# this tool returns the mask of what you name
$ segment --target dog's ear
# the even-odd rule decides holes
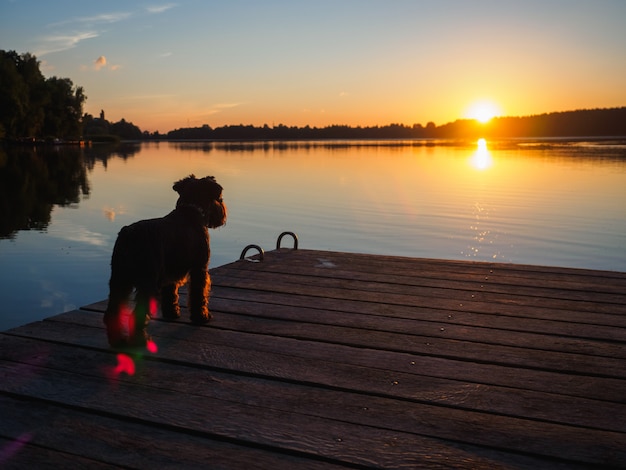
[[[206,176],[208,177],[203,178],[204,181],[210,183],[206,186],[209,190],[209,195],[210,199],[214,199],[215,200],[220,198],[222,193],[223,188],[220,184],[216,182],[215,177],[211,176]]]
[[[180,180],[174,183],[173,188],[173,189],[181,195],[195,180],[196,182],[196,178],[194,174],[192,174],[187,177]]]

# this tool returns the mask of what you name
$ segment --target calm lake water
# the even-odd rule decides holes
[[[235,261],[247,244],[259,244],[267,251],[275,248],[277,236],[283,231],[296,231],[302,248],[420,257],[506,262],[626,271],[626,140],[585,142],[521,141],[499,142],[390,142],[184,143],[166,142],[131,145],[115,150],[100,148],[31,149],[23,148],[0,149],[0,331],[107,298],[110,255],[119,228],[137,220],[165,215],[173,208],[177,197],[171,183],[189,174],[214,175],[223,186],[230,217],[226,226],[211,232],[211,268]],[[291,238],[284,238],[284,246],[290,246]]]

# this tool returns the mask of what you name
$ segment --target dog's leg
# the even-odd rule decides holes
[[[180,317],[180,313],[178,289],[178,284],[165,285],[161,290],[161,306],[163,319],[168,320],[174,320]]]
[[[202,324],[206,323],[212,318],[208,308],[208,302],[211,284],[209,274],[205,267],[201,268],[195,269],[190,272],[189,293],[189,302],[190,318],[193,324]]]
[[[138,290],[135,299],[135,307],[133,311],[133,321],[130,327],[129,342],[129,346],[145,346],[151,339],[146,330],[153,310],[155,310],[156,302],[156,296],[153,295],[144,291]]]
[[[113,347],[121,346],[126,342],[127,336],[127,326],[123,325],[126,320],[123,310],[128,308],[128,302],[133,289],[132,285],[118,282],[112,277],[110,283],[110,290],[107,308],[104,315],[103,320],[107,329],[107,335],[109,344]]]

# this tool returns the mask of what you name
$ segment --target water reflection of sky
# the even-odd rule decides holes
[[[270,144],[244,151],[204,145],[200,148],[163,143],[146,145],[133,156],[92,163],[88,176],[90,191],[76,204],[54,208],[46,231],[18,232],[13,240],[0,240],[0,330],[106,298],[111,248],[119,228],[140,219],[163,216],[172,209],[177,198],[171,183],[189,174],[214,175],[223,186],[230,216],[226,226],[212,232],[212,268],[236,260],[244,246],[253,243],[273,250],[279,233],[288,229],[299,234],[300,247],[418,257],[482,260],[609,269],[626,271],[626,222],[622,205],[626,197],[626,160],[615,159],[597,160],[578,155],[551,154],[549,149],[527,150],[520,146],[505,149],[477,142],[465,147],[395,146],[288,146],[278,149]]]

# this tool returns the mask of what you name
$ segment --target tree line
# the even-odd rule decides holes
[[[34,55],[0,50],[0,140],[21,140],[25,138],[48,139],[81,139],[101,141],[171,139],[176,140],[306,140],[329,139],[414,139],[437,138],[444,139],[529,137],[626,136],[626,107],[580,110],[519,117],[498,117],[484,124],[472,119],[462,119],[439,126],[431,122],[424,125],[391,124],[383,126],[355,127],[344,125],[333,125],[322,127],[280,125],[275,126],[229,125],[213,128],[208,125],[176,129],[163,134],[158,132],[150,133],[123,119],[117,122],[108,122],[102,110],[98,118],[83,112],[83,106],[87,98],[82,87],[74,85],[69,78],[45,78],[39,68],[39,63]]]
[[[284,125],[255,127],[251,125],[232,125],[214,128],[207,125],[197,127],[176,129],[167,133],[166,138],[176,140],[305,140],[328,139],[425,139],[430,138],[441,139],[508,138],[525,137],[532,138],[563,137],[626,136],[626,107],[615,108],[593,109],[550,113],[521,117],[504,117],[494,118],[486,124],[472,119],[462,119],[439,126],[431,122],[424,126],[417,124],[410,126],[402,124],[392,124],[384,126],[352,127],[345,125],[334,125],[323,127],[289,127]]]
[[[519,117],[502,117],[494,118],[487,123],[483,124],[473,120],[459,120],[436,128],[434,137],[449,138],[483,137],[488,139],[515,138],[594,137],[626,136],[626,107],[615,107],[617,108],[585,109],[572,111],[548,113]]]

